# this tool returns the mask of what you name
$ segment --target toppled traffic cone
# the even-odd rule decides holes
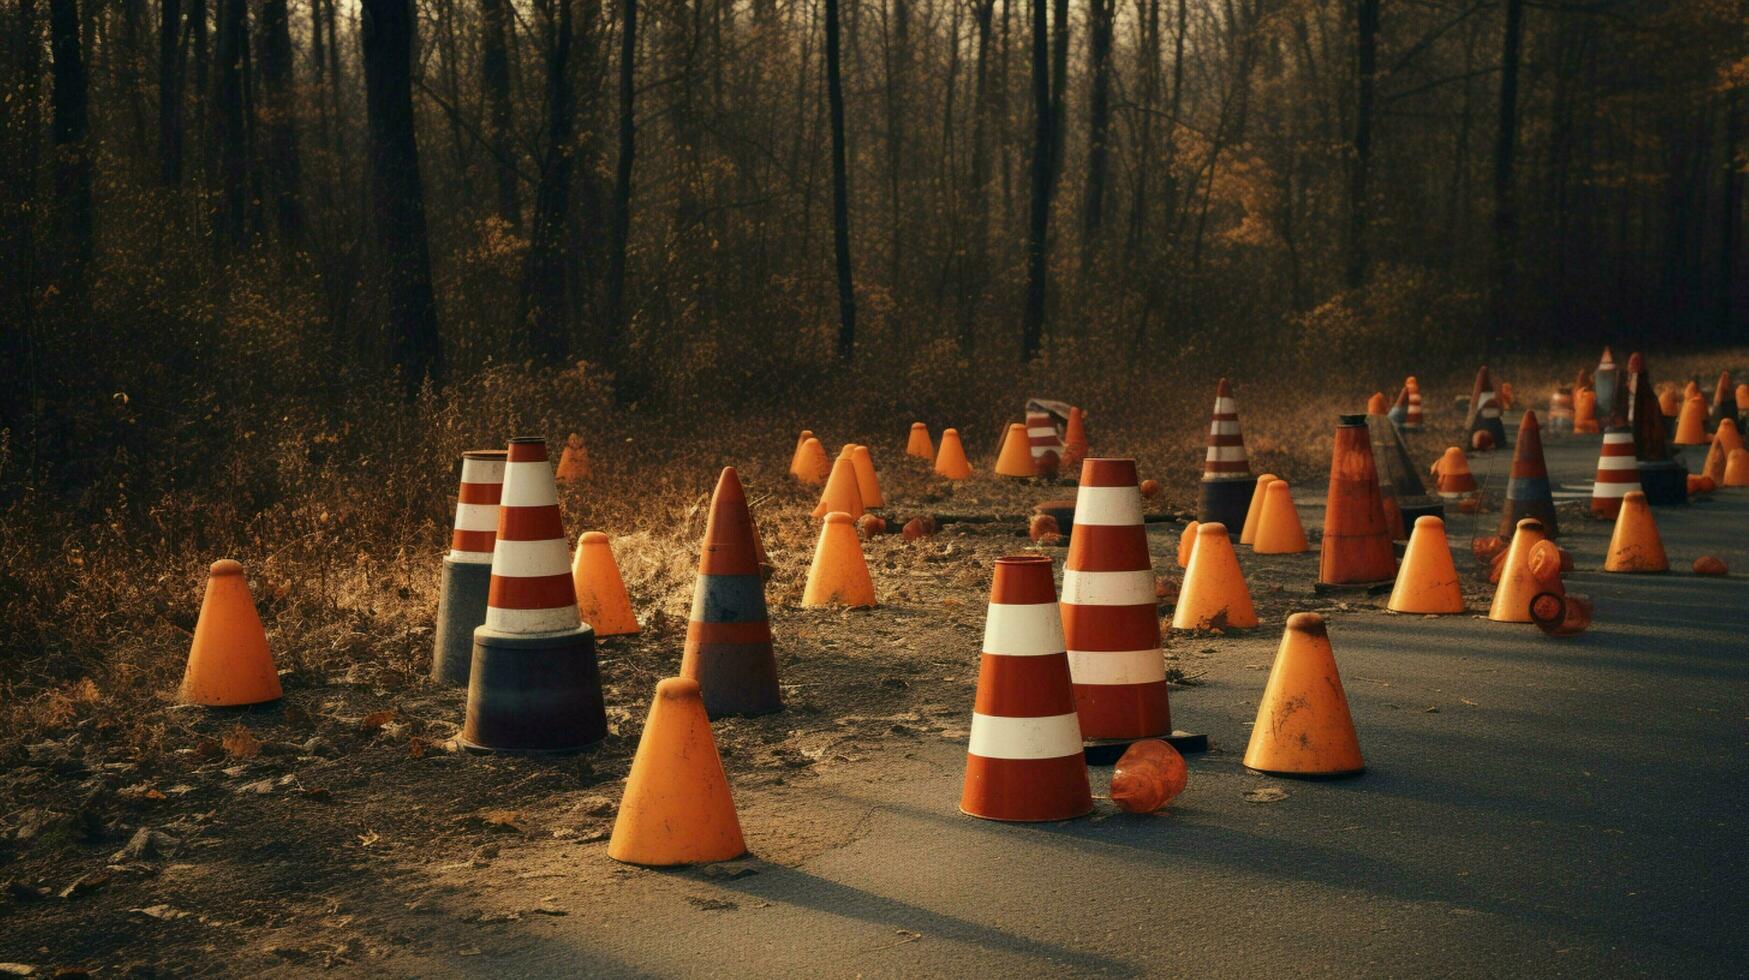
[[[1151,559],[1147,542],[1134,459],[1089,458],[1083,463],[1062,587],[1062,617],[1082,734],[1085,739],[1132,739],[1170,735],[1172,729]]]
[[[1258,477],[1247,511],[1239,540],[1239,544],[1250,545],[1254,543],[1258,525],[1258,521],[1266,495],[1268,485],[1280,479],[1273,474],[1263,474]]]
[[[603,532],[591,531],[581,535],[572,565],[572,574],[581,619],[593,629],[598,637],[638,633],[640,628],[616,562],[608,536]]]
[[[458,740],[467,747],[495,751],[569,751],[604,739],[607,729],[593,630],[581,622],[552,469],[543,438],[512,438],[508,450],[485,623],[476,629],[465,721]]]
[[[1596,409],[1599,419],[1608,419],[1618,415],[1626,416],[1625,399],[1621,397],[1623,388],[1622,377],[1615,364],[1609,347],[1605,346],[1594,375],[1593,384],[1596,395]]]
[[[1729,454],[1725,467],[1721,485],[1727,487],[1749,487],[1749,452],[1744,449],[1735,449]]]
[[[571,433],[567,438],[567,442],[561,453],[561,457],[554,474],[555,480],[560,483],[574,482],[588,478],[591,472],[587,453],[579,433]]]
[[[1715,482],[1711,477],[1703,475],[1688,475],[1687,480],[1687,492],[1690,497],[1702,496],[1713,492],[1717,487]]]
[[[870,449],[866,445],[857,444],[851,447],[854,472],[857,482],[859,494],[864,508],[872,510],[884,507],[884,498],[881,492]]]
[[[1642,492],[1631,492],[1625,495],[1606,554],[1604,571],[1615,573],[1656,573],[1668,571],[1669,563],[1651,511]]]
[[[935,535],[937,529],[935,519],[930,516],[921,516],[907,521],[900,532],[906,541],[914,541]]]
[[[1532,517],[1538,519],[1551,537],[1559,536],[1554,504],[1535,412],[1527,410],[1523,415],[1511,465],[1510,476],[1503,503],[1499,532],[1503,536],[1511,533],[1521,518]]]
[[[1726,464],[1731,452],[1744,448],[1744,442],[1738,431],[1734,417],[1727,417],[1720,420],[1702,468],[1702,475],[1713,479],[1716,484],[1723,484]]]
[[[1696,575],[1717,576],[1723,576],[1728,574],[1728,567],[1724,561],[1714,556],[1704,555],[1695,559],[1692,565],[1692,570]]]
[[[1484,365],[1478,371],[1471,394],[1465,429],[1472,437],[1472,445],[1476,432],[1486,432],[1489,441],[1487,446],[1476,446],[1481,449],[1505,446],[1505,431],[1500,416],[1502,404],[1494,390],[1488,368]]]
[[[1172,627],[1183,630],[1202,630],[1256,627],[1259,622],[1234,550],[1225,527],[1217,522],[1202,522],[1198,528],[1198,539],[1174,612]]]
[[[887,526],[884,519],[872,513],[866,513],[856,520],[855,525],[859,534],[863,540],[870,540],[886,532]]]
[[[906,449],[907,455],[927,460],[933,460],[935,453],[935,448],[925,423],[920,421],[912,423]]]
[[[747,851],[724,768],[715,744],[698,681],[677,677],[660,680],[645,722],[609,843],[608,855],[616,861],[645,866],[667,866],[725,861],[742,856]]]
[[[1710,411],[1709,420],[1715,427],[1726,419],[1735,420],[1739,409],[1729,371],[1722,371],[1719,377]]]
[[[1447,448],[1441,458],[1433,464],[1431,472],[1436,478],[1436,486],[1441,498],[1449,504],[1459,504],[1474,497],[1478,492],[1478,487],[1462,449],[1453,445]]]
[[[1540,542],[1547,540],[1547,534],[1541,522],[1533,518],[1524,518],[1518,522],[1505,556],[1501,574],[1490,608],[1488,619],[1495,622],[1516,623],[1530,623],[1529,605],[1532,598],[1542,590],[1530,569],[1530,551]]]
[[[1055,544],[1061,540],[1061,534],[1060,527],[1055,517],[1049,514],[1034,514],[1031,518],[1029,524],[1029,537],[1035,544]]]
[[[257,704],[278,700],[283,693],[263,628],[240,562],[222,558],[210,566],[208,579],[178,697],[179,704],[227,707]]]
[[[1597,434],[1600,430],[1597,412],[1597,394],[1592,388],[1584,388],[1576,391],[1574,397],[1574,415],[1573,432],[1581,434]]]
[[[1114,766],[1109,795],[1113,803],[1127,813],[1152,813],[1166,806],[1182,792],[1187,784],[1188,771],[1182,755],[1168,742],[1157,739],[1142,739],[1131,744]]]
[[[1157,496],[1162,488],[1156,480],[1150,478],[1142,480],[1139,486],[1139,491],[1144,499],[1152,500]]]
[[[1385,415],[1389,410],[1390,404],[1382,392],[1376,392],[1369,396],[1365,409],[1367,415]]]
[[[1545,590],[1562,591],[1562,571],[1571,562],[1563,550],[1551,540],[1544,540],[1533,546],[1528,557],[1528,566],[1531,577],[1538,587]]]
[[[1176,562],[1179,568],[1187,568],[1193,555],[1196,544],[1199,521],[1190,521],[1180,534],[1176,554]]]
[[[1274,480],[1264,492],[1264,504],[1258,520],[1258,528],[1252,547],[1255,554],[1299,554],[1309,550],[1309,544],[1291,495],[1290,487],[1285,480]]]
[[[851,517],[845,513],[836,511],[826,515],[809,572],[801,605],[807,608],[842,606],[853,608],[870,608],[876,605],[874,588]]]
[[[948,428],[943,430],[934,466],[934,473],[950,480],[962,480],[971,476],[973,471],[967,458],[957,428]]]
[[[1392,582],[1396,570],[1392,539],[1381,499],[1365,415],[1341,415],[1336,427],[1320,556],[1319,587],[1369,587]]]
[[[994,470],[997,475],[1018,478],[1035,477],[1036,473],[1025,424],[1020,423],[1009,424]]]
[[[827,484],[832,465],[820,441],[809,433],[804,433],[805,437],[792,464],[791,473],[802,484],[810,486],[823,486]]]
[[[1397,397],[1386,414],[1389,419],[1401,430],[1406,424],[1408,416],[1409,400],[1409,392],[1406,387],[1399,390]]]
[[[865,511],[865,503],[862,497],[856,471],[853,446],[847,446],[833,465],[821,497],[811,515],[817,519],[833,512],[844,512],[853,519],[861,516]]]
[[[1077,473],[1089,450],[1085,430],[1085,415],[1079,407],[1072,407],[1066,424],[1064,438],[1064,449],[1060,469],[1063,473]]]
[[[473,630],[485,621],[500,498],[507,454],[504,450],[464,451],[450,551],[443,560],[431,677],[436,683],[466,687],[470,675],[473,650]]]
[[[1424,515],[1417,519],[1387,606],[1393,612],[1427,614],[1455,614],[1466,611],[1460,584],[1442,518]]]
[[[1222,377],[1218,384],[1209,430],[1203,475],[1199,487],[1197,520],[1204,523],[1215,522],[1229,528],[1241,528],[1255,488],[1255,479],[1251,476],[1236,407],[1228,379]]]
[[[1049,558],[1042,556],[1001,557],[996,561],[980,661],[979,680],[971,725],[960,809],[970,816],[1003,821],[1049,821],[1069,819],[1089,813],[1093,807],[1063,629],[1058,609]]]
[[[1562,594],[1553,592],[1542,592],[1533,597],[1530,606],[1530,618],[1547,635],[1561,637],[1576,635],[1583,632],[1591,623],[1593,612],[1593,603],[1589,596],[1577,593]]]
[[[757,534],[736,469],[725,466],[713,493],[700,555],[680,675],[699,683],[709,717],[766,714],[783,708],[757,549]]]
[[[1603,435],[1590,506],[1593,516],[1613,520],[1619,512],[1622,498],[1629,492],[1640,489],[1639,470],[1635,457],[1632,432],[1618,423],[1619,419],[1612,422]]]
[[[1323,618],[1314,612],[1290,615],[1260,703],[1242,765],[1260,773],[1284,776],[1335,776],[1359,774],[1366,768]]]
[[[1683,402],[1672,444],[1679,446],[1704,445],[1707,440],[1705,425],[1707,414],[1705,400],[1702,396],[1696,395]]]
[[[1382,414],[1368,414],[1367,419],[1368,432],[1382,499],[1393,540],[1407,540],[1409,527],[1421,516],[1444,516],[1444,503],[1430,496],[1405,443],[1395,424]]]

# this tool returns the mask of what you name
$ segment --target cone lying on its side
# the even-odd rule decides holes
[[[1707,410],[1704,398],[1696,394],[1683,402],[1675,434],[1672,444],[1680,446],[1704,445],[1707,440],[1705,425]]]
[[[1653,516],[1643,492],[1629,492],[1623,499],[1606,556],[1604,571],[1616,573],[1652,573],[1669,571],[1669,564]]]
[[[792,463],[791,473],[802,484],[812,486],[824,486],[828,481],[832,465],[820,441],[811,434],[805,432],[803,440]]]
[[[1357,587],[1379,585],[1393,580],[1396,568],[1392,541],[1382,503],[1365,416],[1342,415],[1336,429],[1320,555],[1319,586]]]
[[[1540,521],[1551,538],[1559,535],[1554,504],[1535,412],[1527,410],[1523,415],[1514,451],[1498,532],[1503,537],[1512,533],[1519,519],[1533,517]]]
[[[1183,530],[1180,535],[1176,553],[1176,564],[1181,568],[1187,568],[1194,553],[1200,522],[1190,521]]]
[[[854,471],[861,501],[866,511],[885,507],[870,449],[866,445],[857,444],[850,447]]]
[[[1479,369],[1473,386],[1465,428],[1472,436],[1479,431],[1487,432],[1494,448],[1504,447],[1505,443],[1505,431],[1500,416],[1502,404],[1494,390],[1488,368],[1484,366]]]
[[[452,686],[465,686],[470,678],[474,631],[485,619],[506,454],[505,450],[477,450],[464,452],[451,547],[443,562],[431,679]]]
[[[1405,422],[1401,425],[1404,431],[1420,431],[1424,425],[1422,397],[1416,377],[1411,376],[1405,379],[1405,389],[1408,394],[1408,408]]]
[[[1702,469],[1702,475],[1712,478],[1716,484],[1723,485],[1726,465],[1730,453],[1735,450],[1744,448],[1744,442],[1738,431],[1735,417],[1724,417],[1719,422]]]
[[[1729,454],[1720,485],[1733,488],[1749,487],[1749,452],[1744,449],[1735,449]]]
[[[757,533],[735,468],[725,467],[713,494],[702,546],[680,676],[699,682],[708,714],[714,718],[732,714],[759,715],[783,708],[758,555]]]
[[[1242,765],[1254,771],[1281,776],[1331,776],[1359,774],[1365,766],[1323,617],[1313,613],[1296,613],[1289,618],[1261,700]]]
[[[1442,518],[1424,515],[1417,519],[1387,607],[1390,611],[1402,613],[1437,614],[1454,614],[1466,611],[1460,584]]]
[[[957,428],[948,428],[943,430],[934,466],[934,473],[950,480],[962,480],[972,476],[972,469],[967,458]]]
[[[589,477],[591,472],[587,453],[580,436],[576,433],[571,433],[567,438],[567,443],[562,452],[561,457],[554,474],[555,480],[560,483],[575,482]]]
[[[1260,516],[1268,485],[1280,479],[1273,474],[1263,474],[1258,477],[1239,540],[1241,544],[1249,545],[1254,543]]]
[[[1202,522],[1198,529],[1198,540],[1176,604],[1172,625],[1174,629],[1201,630],[1256,627],[1259,622],[1241,570],[1225,527],[1216,522]]]
[[[1255,554],[1297,554],[1309,551],[1308,541],[1286,481],[1274,480],[1264,492],[1264,502],[1253,547]]]
[[[1069,819],[1091,812],[1092,802],[1074,693],[1049,558],[1042,556],[998,558],[988,608],[960,809],[971,816],[1004,821],[1049,821]]]
[[[1590,506],[1591,513],[1598,518],[1614,519],[1619,511],[1623,497],[1628,491],[1640,490],[1639,469],[1634,456],[1633,435],[1625,427],[1612,423],[1603,436]]]
[[[1722,371],[1718,380],[1712,405],[1709,420],[1715,427],[1725,419],[1735,420],[1740,408],[1737,402],[1736,396],[1729,371]]]
[[[1205,523],[1215,522],[1229,528],[1241,528],[1255,488],[1255,481],[1251,475],[1236,407],[1229,381],[1223,377],[1219,382],[1210,424],[1203,476],[1199,485],[1198,520]]]
[[[839,605],[854,608],[871,608],[877,604],[874,589],[851,516],[842,512],[834,512],[826,515],[809,572],[801,606],[811,608]]]
[[[667,866],[724,861],[739,857],[747,852],[725,771],[716,747],[698,682],[683,678],[667,678],[658,683],[626,784],[607,851],[611,858],[626,863],[649,866]]]
[[[225,708],[278,701],[282,691],[263,626],[256,609],[240,562],[223,558],[210,566],[208,579],[177,703]]]
[[[635,634],[639,631],[639,626],[616,562],[608,536],[604,533],[592,531],[581,535],[573,561],[572,570],[580,617],[600,636]]]
[[[838,459],[834,462],[820,499],[811,515],[816,519],[821,518],[832,512],[845,512],[854,520],[865,513],[865,503],[862,497],[854,460],[854,446],[847,446]]]
[[[1029,478],[1036,475],[1035,468],[1026,426],[1020,422],[1009,425],[994,470],[997,475],[1020,478]]]
[[[912,423],[906,449],[907,455],[927,460],[933,460],[935,453],[935,448],[925,423],[920,421]]]
[[[1529,606],[1532,598],[1543,589],[1530,569],[1530,554],[1535,545],[1548,539],[1541,522],[1533,518],[1523,518],[1517,525],[1505,557],[1501,576],[1491,603],[1488,619],[1495,622],[1518,623],[1530,623]]]
[[[1436,461],[1431,471],[1436,478],[1436,485],[1441,497],[1448,501],[1455,501],[1478,492],[1478,486],[1468,465],[1466,456],[1461,448],[1453,446],[1446,449],[1440,460]]]

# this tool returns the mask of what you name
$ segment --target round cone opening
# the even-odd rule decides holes
[[[1529,612],[1533,620],[1540,625],[1551,626],[1561,623],[1565,617],[1565,600],[1560,596],[1550,591],[1536,594],[1530,603]]]
[[[1053,560],[1049,555],[1029,555],[1019,555],[1003,556],[996,559],[996,563],[1000,565],[1017,566],[1045,564],[1050,564]]]
[[[501,449],[466,450],[462,453],[463,459],[493,462],[502,462],[507,459],[508,451]]]
[[[514,437],[510,439],[510,445],[525,445],[541,443],[545,442],[544,437],[534,437],[522,436],[520,437]]]
[[[242,564],[234,559],[220,559],[211,565],[209,571],[211,576],[216,577],[243,575],[244,570]]]
[[[663,679],[657,684],[656,697],[660,699],[675,701],[680,700],[691,700],[701,698],[701,687],[697,680],[677,677]]]
[[[1338,423],[1339,427],[1364,427],[1366,424],[1366,414],[1340,414],[1338,417]]]

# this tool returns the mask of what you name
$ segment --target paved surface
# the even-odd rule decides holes
[[[1741,976],[1749,966],[1749,899],[1745,899],[1745,733],[1749,733],[1748,490],[1656,514],[1676,570],[1661,577],[1598,574],[1609,526],[1586,522],[1562,529],[1580,570],[1567,581],[1597,599],[1595,627],[1579,639],[1551,641],[1531,627],[1489,623],[1475,616],[1410,619],[1365,610],[1336,616],[1330,629],[1370,770],[1344,781],[1291,781],[1250,775],[1238,764],[1281,624],[1219,641],[1203,685],[1173,692],[1178,725],[1210,733],[1217,749],[1193,760],[1189,791],[1166,817],[1104,816],[1056,825],[1000,825],[956,813],[964,746],[945,740],[924,744],[877,782],[854,776],[821,781],[822,803],[858,822],[847,842],[791,867],[756,861],[752,877],[716,879],[698,870],[649,875],[655,889],[713,897],[644,908],[613,903],[521,932],[493,956],[431,965],[444,972],[538,975],[578,972],[800,975],[975,975],[1024,974],[1350,975],[1611,974]],[[1557,484],[1586,485],[1595,465],[1595,439],[1550,443],[1549,460]],[[1687,564],[1702,551],[1723,557],[1736,572],[1725,580],[1693,577]],[[1279,802],[1247,803],[1244,794],[1263,786],[1287,791]],[[1478,464],[1479,478],[1505,468],[1504,453]],[[1452,538],[1462,549],[1471,529],[1457,521]],[[1109,770],[1095,770],[1095,793],[1102,792]]]

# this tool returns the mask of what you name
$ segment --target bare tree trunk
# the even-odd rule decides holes
[[[1730,338],[1737,327],[1734,320],[1734,293],[1739,281],[1737,275],[1743,216],[1744,177],[1736,162],[1742,144],[1743,114],[1741,92],[1734,91],[1727,96],[1725,107],[1724,184],[1723,190],[1718,272],[1718,291],[1714,331],[1718,339]],[[1749,406],[1738,405],[1739,412],[1749,411]]]
[[[1031,200],[1027,254],[1028,275],[1023,314],[1021,356],[1023,361],[1033,361],[1041,348],[1045,322],[1048,224],[1053,175],[1053,107],[1050,78],[1050,43],[1046,12],[1048,0],[1032,0],[1032,81],[1035,136],[1032,152]]]
[[[494,158],[493,165],[496,178],[497,214],[513,229],[520,227],[520,205],[515,150],[512,138],[513,116],[510,86],[507,34],[510,15],[508,10],[509,0],[481,0],[482,29],[481,82],[487,109],[485,122],[487,145]]]
[[[38,200],[41,136],[42,37],[37,0],[18,0],[9,38],[11,76],[5,79],[7,94],[16,100],[15,115],[9,120],[18,139],[17,152],[3,157],[7,166],[0,192],[0,308],[12,313],[0,317],[0,363],[7,364],[12,380],[0,390],[0,425],[11,428],[15,439],[24,442],[28,434],[18,423],[37,392],[34,346],[36,304],[36,234],[30,211]]]
[[[847,362],[854,355],[856,306],[852,275],[849,220],[849,195],[845,140],[845,119],[841,68],[838,0],[825,0],[826,65],[831,141],[835,259],[840,311],[840,324],[837,341],[837,354]]]
[[[158,87],[158,146],[160,183],[168,187],[180,186],[183,177],[182,88],[184,66],[181,56],[183,50],[180,44],[182,15],[180,0],[160,0]]]
[[[990,134],[993,105],[989,84],[990,50],[995,0],[975,0],[973,10],[977,33],[977,45],[973,105],[973,124],[969,188],[971,232],[970,257],[964,272],[961,297],[958,338],[961,351],[969,355],[975,347],[975,319],[977,307],[988,277]]]
[[[89,85],[80,37],[80,17],[75,0],[50,0],[50,31],[53,66],[53,140],[55,152],[53,209],[54,251],[57,262],[53,279],[60,292],[68,297],[76,311],[86,300],[87,272],[94,254],[93,161],[89,138]]]
[[[215,137],[218,153],[217,191],[212,210],[212,231],[215,250],[241,249],[246,242],[247,230],[246,217],[248,165],[245,101],[245,63],[247,40],[246,0],[219,0],[219,18],[216,57],[215,97]]]
[[[1053,27],[1052,73],[1050,81],[1051,116],[1050,171],[1054,189],[1054,182],[1062,172],[1065,136],[1067,127],[1066,104],[1068,60],[1070,36],[1070,13],[1069,0],[1054,0]]]
[[[570,0],[556,0],[556,9],[551,16],[547,87],[548,141],[540,170],[528,252],[524,262],[522,293],[522,321],[527,331],[529,351],[539,360],[552,364],[563,363],[572,352],[570,325],[565,298],[568,237],[565,233],[569,205],[575,121],[575,100],[571,66],[573,31]]]
[[[618,364],[625,335],[625,284],[627,269],[632,186],[636,146],[636,120],[635,113],[638,0],[622,0],[621,50],[618,77],[618,149],[611,212],[611,237],[607,289],[606,334],[603,345],[610,364]]]
[[[1368,184],[1371,150],[1380,10],[1380,0],[1360,0],[1357,12],[1355,65],[1357,92],[1355,124],[1351,149],[1347,257],[1345,281],[1348,289],[1360,289],[1366,280],[1368,262],[1365,239],[1368,221]]]
[[[1083,245],[1089,258],[1099,238],[1104,218],[1109,129],[1110,63],[1115,15],[1115,0],[1089,0],[1089,34],[1092,81],[1089,97],[1089,136],[1086,193],[1082,223]]]
[[[260,65],[264,112],[267,124],[267,165],[277,226],[282,243],[295,247],[303,239],[304,213],[301,194],[301,166],[295,114],[296,106],[287,0],[262,0],[260,7],[261,52]]]
[[[1506,0],[1497,134],[1494,161],[1493,187],[1495,208],[1493,234],[1493,275],[1490,306],[1490,333],[1484,344],[1484,356],[1491,355],[1494,342],[1506,336],[1515,281],[1514,269],[1517,222],[1512,199],[1512,186],[1517,134],[1517,97],[1524,0]]]

